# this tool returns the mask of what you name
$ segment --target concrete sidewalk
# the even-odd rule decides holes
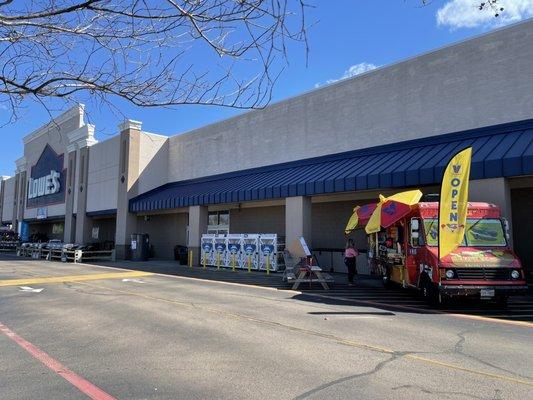
[[[228,282],[290,290],[292,285],[282,281],[283,272],[272,272],[268,275],[263,271],[259,271],[253,270],[249,273],[247,270],[237,269],[233,272],[230,268],[200,267],[191,267],[180,265],[177,261],[167,260],[150,260],[145,262],[127,261],[103,262],[96,262],[92,264],[98,265],[137,270],[149,272],[218,281]],[[366,275],[360,275],[355,286],[380,288],[382,285],[379,278]],[[344,288],[348,288],[347,281],[347,274],[339,273],[329,273],[334,277],[335,282],[331,289]],[[301,284],[298,290],[303,291],[318,289],[323,290],[320,284],[313,284],[310,288],[309,284]]]

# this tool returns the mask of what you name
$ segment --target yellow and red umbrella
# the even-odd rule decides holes
[[[386,228],[390,226],[402,218],[410,212],[413,206],[419,202],[422,196],[422,192],[419,190],[413,190],[395,194],[389,197],[379,196],[380,200],[369,219],[365,229],[368,234],[374,233],[380,231],[381,227]]]
[[[376,203],[369,203],[371,204],[366,204],[362,206],[357,206],[353,209],[353,213],[349,220],[345,229],[345,234],[347,235],[357,228],[364,226],[369,220],[377,205]]]

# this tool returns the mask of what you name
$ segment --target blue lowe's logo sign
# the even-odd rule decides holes
[[[46,145],[41,155],[36,163],[31,169],[28,181],[27,202],[27,207],[31,208],[36,207],[40,207],[45,205],[64,202],[65,193],[64,186],[66,171],[63,167],[64,163],[64,154],[59,155],[48,145]]]

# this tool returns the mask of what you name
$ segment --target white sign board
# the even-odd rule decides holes
[[[309,257],[312,255],[312,254],[304,238],[305,237],[298,237],[300,238],[294,240],[287,248],[292,257],[298,258]]]
[[[36,219],[46,219],[47,217],[47,208],[45,207],[39,207],[38,209],[37,207]]]

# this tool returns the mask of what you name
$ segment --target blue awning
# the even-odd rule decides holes
[[[138,196],[130,200],[130,212],[142,212],[176,208],[194,205],[203,205],[273,199],[295,196],[305,196],[362,190],[394,188],[440,184],[445,166],[453,154],[469,146],[473,146],[473,156],[471,170],[471,179],[476,179],[519,176],[533,174],[533,120],[528,120],[414,140],[365,149],[223,174],[191,180],[169,183]]]

